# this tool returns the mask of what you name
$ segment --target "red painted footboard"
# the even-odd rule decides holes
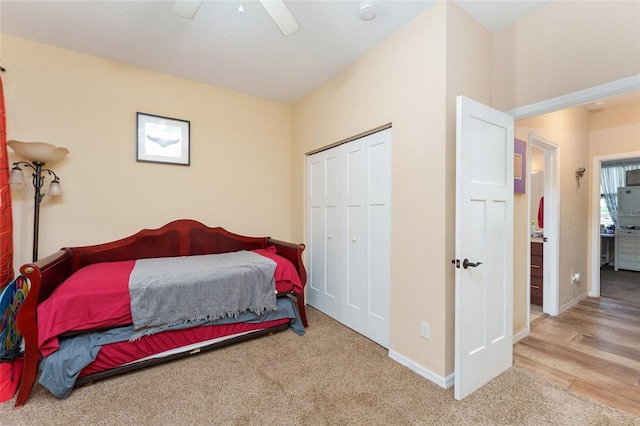
[[[268,237],[247,237],[231,233],[220,227],[212,228],[193,220],[177,220],[157,229],[145,229],[131,236],[112,242],[91,246],[64,248],[52,255],[21,267],[20,272],[30,281],[30,290],[17,318],[18,329],[22,333],[25,344],[25,365],[21,383],[15,405],[17,409],[25,404],[34,385],[41,356],[38,345],[37,305],[49,297],[58,285],[80,268],[95,263],[150,258],[185,256],[226,253],[242,250],[251,250],[275,246],[278,254],[292,262],[298,273],[303,286],[306,284],[307,276],[302,259],[302,253],[305,248],[304,244],[296,244],[272,239]],[[294,294],[297,300],[299,313],[305,328],[307,324],[303,294]]]

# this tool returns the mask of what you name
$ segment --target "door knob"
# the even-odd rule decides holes
[[[474,263],[469,262],[468,259],[464,259],[463,264],[463,268],[466,269],[469,267],[474,267],[474,268],[482,264],[482,262],[478,262]]]

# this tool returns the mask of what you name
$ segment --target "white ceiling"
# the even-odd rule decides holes
[[[378,9],[376,18],[370,21],[359,20],[358,11],[363,1],[287,0],[287,5],[300,24],[300,29],[286,38],[282,35],[259,2],[247,0],[204,1],[194,19],[188,20],[172,13],[173,1],[65,1],[1,0],[0,5],[0,32],[7,34],[218,87],[286,104],[292,104],[334,76],[363,54],[437,2],[432,0],[404,0],[367,1]],[[491,31],[497,31],[509,25],[519,18],[548,4],[550,0],[516,1],[455,0],[461,7]],[[11,64],[5,61],[1,65],[11,72]],[[238,12],[240,4],[244,7],[244,15]]]

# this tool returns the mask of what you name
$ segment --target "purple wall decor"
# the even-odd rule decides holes
[[[526,186],[526,176],[527,172],[526,167],[526,143],[523,141],[518,139],[514,139],[514,192],[524,194]]]

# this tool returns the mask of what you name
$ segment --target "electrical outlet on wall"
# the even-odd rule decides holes
[[[430,338],[430,325],[427,323],[423,321],[422,323],[421,321],[421,337],[428,339]]]

